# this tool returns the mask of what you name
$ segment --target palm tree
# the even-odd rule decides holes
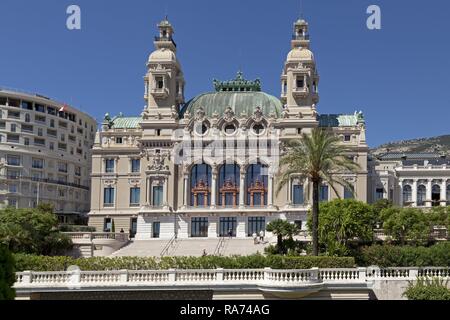
[[[271,222],[267,225],[266,230],[266,231],[271,232],[275,235],[277,236],[277,248],[279,252],[280,253],[284,253],[283,238],[287,238],[289,239],[298,234],[299,232],[298,227],[294,224],[292,224],[285,220],[278,219]]]
[[[354,172],[360,167],[348,157],[350,150],[342,145],[340,139],[328,131],[318,128],[314,128],[311,134],[302,133],[301,140],[293,140],[288,143],[289,147],[287,153],[280,159],[280,179],[277,186],[277,195],[291,179],[291,175],[296,174],[309,179],[312,183],[313,194],[312,211],[312,229],[313,255],[317,256],[319,254],[318,233],[319,209],[319,186],[325,180],[338,195],[335,185],[341,185],[353,191],[352,186],[342,178],[341,174],[344,173]]]

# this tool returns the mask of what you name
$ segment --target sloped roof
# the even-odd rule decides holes
[[[355,113],[354,115],[332,114],[327,114],[319,115],[318,119],[320,128],[321,127],[349,127],[358,125],[360,123],[364,123],[364,118],[363,120],[362,114]]]
[[[111,128],[122,129],[129,129],[138,128],[140,127],[139,123],[143,121],[141,117],[127,117],[119,116],[112,119],[112,124]]]
[[[390,152],[388,153],[382,154],[378,156],[378,159],[383,160],[434,160],[441,159],[442,155],[438,153],[408,153],[394,152]]]

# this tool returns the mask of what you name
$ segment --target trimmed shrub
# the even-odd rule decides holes
[[[450,300],[450,289],[447,288],[448,282],[441,279],[434,278],[433,280],[427,279],[419,278],[416,284],[411,283],[407,289],[403,294],[408,300]]]
[[[68,225],[64,224],[59,226],[59,230],[62,232],[96,232],[96,228],[94,227],[87,226],[81,225]]]
[[[95,271],[118,270],[124,269],[131,270],[164,270],[172,268],[179,269],[213,269],[217,268],[232,269],[258,269],[269,267],[276,269],[307,269],[315,267],[324,268],[350,268],[355,266],[355,262],[354,258],[348,257],[341,258],[337,257],[313,257],[307,256],[303,257],[271,256],[266,257],[261,255],[223,257],[214,256],[198,257],[164,257],[160,259],[151,258],[131,257],[103,258],[99,257],[80,259],[76,259],[69,257],[52,257],[15,254],[17,271],[64,271],[70,266],[74,265],[79,266],[81,270],[90,271]]]
[[[15,290],[11,287],[15,284],[14,261],[13,256],[5,246],[0,246],[0,300],[13,300],[15,297]]]
[[[376,265],[380,267],[430,267],[434,266],[439,267],[445,267],[450,266],[450,242],[444,242],[428,247],[403,246],[381,245],[375,245],[361,248],[353,253],[357,264],[361,266],[365,266]]]

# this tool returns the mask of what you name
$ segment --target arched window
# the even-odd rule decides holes
[[[405,203],[412,202],[412,187],[409,185],[405,185],[403,189],[403,202]]]
[[[218,205],[223,207],[228,206],[236,207],[239,203],[240,176],[240,167],[236,164],[226,164],[221,167],[219,172],[218,187]]]
[[[211,191],[210,187],[212,178],[211,167],[206,164],[198,164],[193,167],[191,171],[191,190],[187,190],[186,192],[190,192],[191,196],[191,206],[198,207],[203,207],[210,206]]]
[[[438,185],[433,185],[432,190],[432,206],[438,206],[440,205],[441,195],[441,187]]]
[[[426,187],[424,185],[420,185],[417,189],[417,206],[425,206],[426,194]]]
[[[268,193],[267,194],[268,186],[268,167],[259,163],[258,164],[250,165],[247,170],[246,181],[247,199],[246,204],[251,207],[258,206],[266,206]]]

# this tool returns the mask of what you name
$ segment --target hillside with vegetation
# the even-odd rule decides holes
[[[434,137],[428,138],[423,138],[393,142],[389,142],[371,150],[372,154],[377,155],[382,154],[388,152],[402,152],[406,153],[415,152],[413,153],[422,152],[434,152],[450,154],[450,135],[445,135],[443,136]]]

